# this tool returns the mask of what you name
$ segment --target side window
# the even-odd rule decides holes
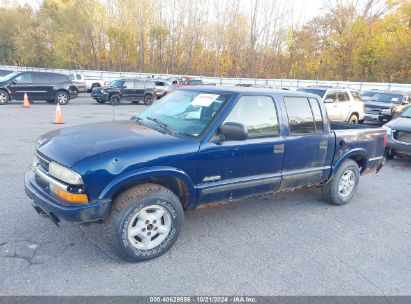
[[[71,80],[75,81],[76,79],[75,80],[75,75],[74,74],[70,74],[68,75]]]
[[[350,91],[355,101],[359,102],[363,101],[362,100],[360,93],[357,91]]]
[[[315,127],[316,133],[323,133],[323,120],[321,110],[319,104],[317,100],[313,98],[309,98],[310,105],[314,116]]]
[[[331,99],[334,101],[332,102],[336,102],[337,100],[337,93],[335,92],[331,92],[327,94],[324,100]]]
[[[290,130],[292,135],[315,134],[315,128],[314,119],[310,104],[308,99],[303,97],[284,97],[284,101],[287,111]]]
[[[271,97],[263,96],[242,96],[237,102],[235,106],[225,120],[225,122],[233,122],[240,123],[246,126],[248,130],[248,134],[249,138],[268,137],[276,136],[279,134],[279,130],[277,114],[273,99]]]
[[[135,85],[136,84],[132,81],[125,81],[123,85],[123,88],[130,89],[134,89]]]
[[[32,73],[24,73],[20,75],[15,78],[14,81],[15,81],[19,83],[31,83],[32,81]]]
[[[48,83],[49,81],[49,77],[47,73],[33,73],[32,76],[32,81],[35,83]]]
[[[80,80],[81,82],[82,78],[80,74],[76,74],[76,77],[79,82]]]
[[[347,92],[338,92],[338,102],[349,102],[350,100]]]
[[[145,83],[144,81],[144,87],[147,88],[154,88],[155,87],[154,83],[150,81],[146,81]]]
[[[138,89],[144,89],[144,82],[140,81],[136,81],[135,84],[135,88]]]
[[[56,74],[49,74],[50,83],[51,82],[55,82],[53,83],[60,82],[70,82],[69,76],[68,78],[66,75],[60,74],[54,73]]]

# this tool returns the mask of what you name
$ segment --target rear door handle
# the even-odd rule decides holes
[[[274,145],[273,149],[273,153],[276,154],[280,154],[284,153],[284,144],[277,144],[279,145]]]

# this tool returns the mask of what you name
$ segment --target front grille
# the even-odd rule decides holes
[[[399,141],[402,142],[407,143],[411,143],[411,132],[400,131],[396,131],[395,133],[394,131],[394,138]]]
[[[366,114],[371,114],[378,115],[380,114],[381,110],[380,108],[367,108],[366,106],[365,111]]]

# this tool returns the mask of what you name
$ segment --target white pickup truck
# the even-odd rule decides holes
[[[109,81],[101,80],[103,79],[90,79],[86,78],[84,74],[78,73],[72,73],[68,75],[75,83],[77,86],[79,90],[79,92],[91,92],[94,87],[103,87],[107,85],[108,85]]]
[[[360,92],[355,90],[349,89],[341,89],[322,87],[307,87],[305,88],[299,88],[298,91],[306,92],[315,94],[321,97],[325,104],[327,114],[330,120],[340,122],[346,122],[354,124],[363,123],[365,115],[364,104],[361,98]]]

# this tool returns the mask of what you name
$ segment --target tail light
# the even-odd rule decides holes
[[[387,146],[387,133],[386,135],[385,133],[384,138],[383,144],[384,148]]]

